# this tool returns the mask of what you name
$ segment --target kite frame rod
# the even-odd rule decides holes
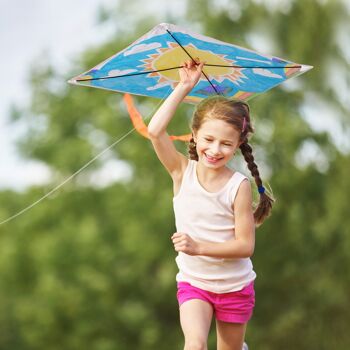
[[[75,80],[76,82],[91,81],[96,80],[111,79],[124,77],[142,75],[171,70],[183,68],[183,66],[178,66],[174,67],[157,70],[141,72],[127,74],[123,75],[113,76],[109,76],[93,78],[88,78],[84,79],[84,78]],[[281,66],[243,66],[229,65],[207,64],[207,63],[203,65],[205,66],[218,67],[228,68],[245,69],[262,69],[266,68],[271,69],[271,68],[275,69],[294,68],[299,68],[303,67],[301,65]]]

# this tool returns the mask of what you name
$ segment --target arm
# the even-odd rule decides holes
[[[246,258],[253,255],[255,243],[255,223],[252,208],[252,200],[251,187],[248,181],[243,181],[240,186],[234,202],[235,226],[235,237],[225,242],[220,243],[205,241],[194,241],[189,235],[181,233],[175,233],[172,237],[176,252],[177,251],[181,251],[190,255],[200,255],[213,257],[230,259],[235,258]]]
[[[174,145],[166,131],[168,125],[175,113],[178,106],[197,83],[201,75],[203,63],[196,65],[191,61],[185,62],[184,67],[179,70],[180,78],[180,82],[155,114],[150,122],[148,126],[148,133],[157,155],[160,160],[172,177],[178,174],[181,174],[187,163],[186,157],[176,150]]]

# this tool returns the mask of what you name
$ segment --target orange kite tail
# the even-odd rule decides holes
[[[134,126],[138,133],[139,133],[146,138],[150,138],[149,136],[147,127],[144,122],[142,117],[138,110],[134,106],[132,98],[130,94],[124,94],[123,98],[125,103],[132,122]],[[192,136],[192,134],[186,134],[184,135],[172,135],[170,136],[171,140],[178,140],[186,142],[189,142]]]

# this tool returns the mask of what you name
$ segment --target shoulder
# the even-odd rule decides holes
[[[252,193],[251,184],[248,178],[243,175],[243,177],[238,188],[237,197],[241,196],[250,195],[250,197]]]
[[[247,176],[246,176],[242,173],[238,171],[234,171],[233,175],[236,176],[236,182],[237,180],[240,184],[243,180],[247,179],[249,183],[249,180]]]
[[[232,209],[237,210],[240,208],[252,207],[252,191],[251,184],[248,178],[242,174],[241,173],[241,177],[239,185],[236,196],[235,197],[232,204]]]

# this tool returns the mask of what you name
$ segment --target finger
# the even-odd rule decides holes
[[[180,251],[185,252],[187,247],[183,245],[177,245],[173,248],[175,248],[175,251]]]
[[[196,67],[197,71],[202,71],[203,69],[203,67],[205,63],[203,62],[199,63]]]
[[[182,242],[183,239],[181,238],[174,238],[173,240],[173,244],[177,244],[181,242]]]
[[[181,246],[186,247],[188,244],[188,242],[181,241],[179,242],[174,243],[174,246],[177,247],[183,247]]]
[[[171,238],[173,238],[181,236],[182,234],[178,232],[175,232],[172,236]]]
[[[175,246],[174,244],[174,249],[177,251],[181,251],[179,250],[183,249],[183,246],[178,244],[176,244]]]
[[[177,237],[173,239],[173,243],[176,244],[174,243],[179,243],[181,242],[185,244],[186,244],[190,241],[189,240],[185,235],[180,236],[182,237]]]

